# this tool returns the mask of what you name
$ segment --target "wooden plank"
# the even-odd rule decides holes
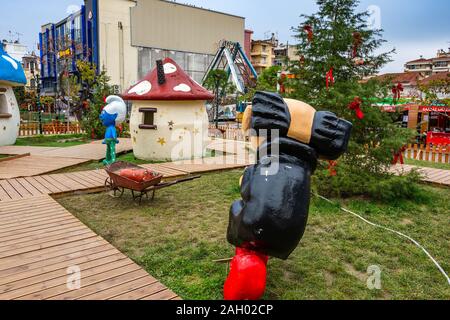
[[[155,283],[157,280],[152,280],[144,270],[138,268],[138,270],[123,274],[88,286],[84,286],[78,290],[76,290],[60,295],[51,297],[49,300],[71,299],[73,300],[77,299],[84,300],[83,297],[95,295],[99,295],[99,293],[109,292],[111,290],[118,290],[120,293],[127,292],[130,281],[138,279],[145,281],[147,284],[151,282]],[[105,300],[105,298],[96,297],[95,300]]]
[[[67,286],[67,273],[64,276],[23,288],[15,291],[10,294],[0,294],[0,299],[3,299],[6,295],[6,299],[33,300],[43,300],[72,291]],[[82,270],[82,286],[86,286],[99,283],[108,279],[135,271],[140,268],[130,260],[125,259],[115,262],[85,270]]]
[[[148,286],[158,282],[157,280],[153,278],[148,276],[146,272],[142,270],[137,271],[121,277],[117,277],[109,280],[108,287],[89,294],[80,296],[77,300],[107,300],[124,293],[127,293],[136,289],[139,289],[145,286]],[[102,288],[105,288],[103,285]]]
[[[17,178],[16,180],[33,196],[38,196],[44,194],[41,192],[28,182],[26,179],[22,178]]]
[[[66,186],[61,182],[53,177],[54,176],[48,175],[43,175],[42,178],[52,184],[56,187],[62,192],[66,192],[71,191],[71,188],[70,188]]]
[[[69,236],[82,234],[81,232],[85,233],[88,231],[86,227],[80,224],[76,224],[72,226],[65,225],[65,228],[52,231],[48,231],[45,233],[35,234],[21,237],[17,239],[4,240],[0,245],[0,250],[8,250],[12,248],[16,249],[18,248],[27,247],[31,244],[36,245],[34,244],[44,243],[50,241],[67,238],[65,237]]]
[[[67,278],[67,270],[69,267],[78,266],[83,274],[88,270],[101,267],[113,265],[118,262],[121,262],[125,260],[125,257],[120,253],[115,253],[115,254],[104,257],[97,259],[89,260],[86,262],[79,264],[66,264],[66,266],[50,272],[40,273],[37,275],[0,286],[0,295],[6,293],[10,292],[17,291],[31,287],[35,285],[39,285],[45,282],[49,285],[53,284],[58,285],[64,283]],[[125,263],[115,265],[122,265]],[[59,281],[63,279],[63,282]]]
[[[47,189],[51,192],[49,193],[57,193],[61,191],[56,187],[51,184],[40,176],[35,176],[34,179]]]
[[[0,180],[0,184],[3,188],[4,191],[8,194],[11,199],[20,199],[22,198],[20,194],[11,186],[7,180]]]
[[[53,217],[45,218],[33,221],[27,221],[26,223],[15,226],[9,226],[5,228],[1,228],[0,232],[4,235],[5,231],[10,232],[19,232],[23,230],[27,230],[31,227],[37,227],[54,223],[63,223],[71,220],[66,217],[62,217],[56,216],[58,217]]]
[[[83,171],[74,173],[73,174],[81,178],[83,178],[87,181],[89,181],[92,185],[93,186],[97,187],[99,186],[103,186],[106,179],[101,178],[93,173],[96,171],[86,171],[82,172]]]
[[[68,267],[76,265],[85,268],[88,262],[96,261],[97,264],[101,264],[101,259],[107,258],[121,253],[109,246],[109,250],[105,250],[105,246],[102,247],[97,247],[89,250],[78,252],[74,254],[60,257],[57,263],[50,264],[45,261],[38,262],[33,265],[27,265],[27,269],[21,268],[13,268],[2,272],[2,277],[0,280],[0,290],[7,287],[3,285],[12,284],[16,284],[20,281],[42,275],[48,275],[52,272],[61,271],[66,272]]]
[[[6,189],[5,191],[0,183],[0,201],[5,201],[12,200],[12,199],[6,191]]]
[[[156,294],[167,289],[164,285],[158,282],[151,285],[122,294],[114,297],[109,300],[138,300],[151,295]]]
[[[8,181],[13,188],[20,194],[22,198],[29,197],[33,195],[25,189],[16,179],[10,179]]]
[[[95,238],[90,238],[86,239],[76,242],[67,243],[59,245],[54,247],[42,249],[6,258],[0,260],[0,271],[10,269],[16,267],[21,267],[26,266],[29,264],[36,263],[42,261],[46,261],[83,250],[107,244],[101,237],[97,237]]]
[[[139,299],[142,300],[154,300],[152,301],[159,300],[171,300],[177,298],[178,296],[170,290],[168,289],[166,289],[162,291]]]
[[[59,239],[54,241],[48,242],[44,244],[37,245],[33,245],[23,248],[16,249],[7,251],[8,252],[1,252],[0,255],[0,259],[21,254],[38,250],[48,248],[54,247],[59,245],[78,241],[87,239],[92,238],[95,236],[93,233],[83,233],[81,234],[76,236],[68,237],[63,239]]]
[[[54,232],[60,230],[65,230],[72,227],[82,225],[76,220],[69,220],[69,222],[55,224],[52,226],[46,225],[36,230],[21,230],[21,232],[17,232],[13,234],[5,235],[0,233],[0,247],[6,241],[8,241],[16,239],[20,239],[24,237],[31,236],[36,236]]]
[[[82,187],[78,187],[78,190],[83,190],[91,188],[90,184],[83,179],[81,179],[78,177],[74,175],[68,174],[64,174],[64,177],[66,177],[66,179],[69,179],[75,182]]]
[[[36,189],[43,194],[49,194],[52,192],[49,190],[43,185],[33,177],[25,177],[24,179],[28,182]]]

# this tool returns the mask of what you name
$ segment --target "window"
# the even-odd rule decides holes
[[[267,51],[267,47],[268,46],[264,45],[262,47],[262,52],[266,53],[265,52]]]
[[[157,113],[157,109],[153,108],[142,108],[138,110],[140,111],[139,112],[143,113],[143,122],[139,127],[140,129],[153,130],[157,130],[157,126],[155,124],[155,113]]]
[[[6,92],[6,89],[2,88],[0,88],[0,118],[10,118],[11,116],[12,115],[8,113],[8,106],[6,96],[4,93]]]

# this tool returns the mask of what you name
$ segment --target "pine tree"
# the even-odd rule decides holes
[[[362,81],[365,76],[374,75],[388,62],[393,51],[377,54],[378,49],[383,45],[382,30],[373,30],[368,25],[368,12],[356,13],[359,0],[318,0],[318,13],[309,16],[301,15],[302,23],[294,30],[298,45],[298,54],[301,58],[299,63],[291,64],[290,71],[296,75],[296,79],[288,81],[289,96],[309,103],[318,110],[329,110],[352,122],[354,126],[348,153],[339,161],[337,177],[333,177],[325,170],[318,174],[320,181],[317,185],[321,191],[344,194],[381,194],[380,188],[388,189],[384,184],[390,179],[395,182],[391,189],[395,191],[397,182],[402,183],[401,179],[395,179],[385,173],[393,158],[393,153],[398,150],[414,136],[413,132],[407,129],[403,129],[393,121],[400,115],[384,113],[372,103],[377,99],[382,99],[392,92],[387,85],[374,81]],[[349,105],[359,97],[364,118],[359,119]],[[330,79],[327,87],[327,73],[333,72],[334,82]],[[403,192],[406,196],[409,192]]]

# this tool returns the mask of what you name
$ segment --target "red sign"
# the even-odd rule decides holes
[[[428,132],[427,137],[427,144],[442,145],[450,145],[450,134],[446,133],[440,133]]]
[[[439,112],[443,113],[450,112],[450,107],[444,106],[420,106],[419,111],[422,112]]]

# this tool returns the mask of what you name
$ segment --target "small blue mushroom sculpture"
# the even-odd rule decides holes
[[[18,104],[14,94],[13,87],[25,85],[27,82],[21,62],[14,59],[3,50],[3,47],[0,43],[0,146],[16,144],[15,143],[19,133],[20,121],[20,113]]]

